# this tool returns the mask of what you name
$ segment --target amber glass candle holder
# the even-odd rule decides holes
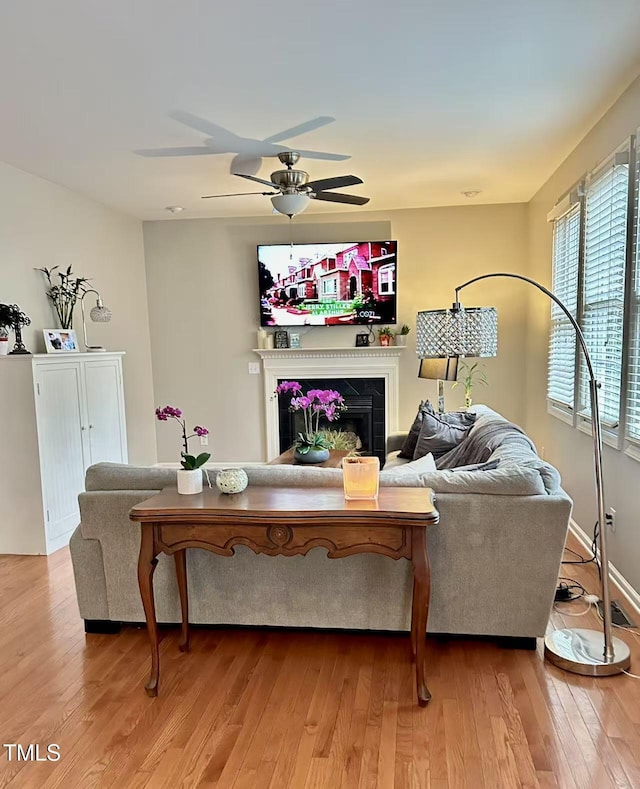
[[[346,500],[374,500],[378,498],[380,461],[378,457],[365,457],[356,456],[344,458],[342,463],[343,471],[344,494]]]

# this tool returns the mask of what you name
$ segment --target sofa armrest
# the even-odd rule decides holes
[[[396,431],[398,432],[393,432],[388,435],[386,441],[386,453],[387,455],[392,452],[399,451],[402,447],[409,433],[405,431]]]

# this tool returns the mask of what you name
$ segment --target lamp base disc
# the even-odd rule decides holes
[[[626,643],[617,637],[612,637],[613,656],[612,660],[605,662],[604,657],[604,637],[602,632],[588,629],[567,628],[560,630],[556,630],[546,635],[544,653],[545,659],[564,670],[583,675],[592,676],[610,676],[620,673],[629,668],[630,664],[630,650]]]
[[[107,352],[105,348],[101,346],[87,346],[86,348],[86,352],[91,353]]]

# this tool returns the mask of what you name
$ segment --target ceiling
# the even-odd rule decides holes
[[[205,136],[170,118],[171,111],[191,112],[245,136],[262,138],[322,114],[336,117],[336,122],[291,141],[304,148],[352,154],[347,162],[301,160],[313,179],[354,172],[366,185],[348,191],[372,197],[366,209],[313,203],[308,212],[373,210],[470,203],[460,192],[480,188],[475,204],[527,200],[640,70],[640,3],[636,0],[391,0],[325,0],[321,2],[237,0],[227,3],[198,0],[64,0],[20,0],[0,7],[0,160],[58,183],[143,219],[170,218],[164,206],[183,205],[182,217],[259,215],[271,212],[269,200],[260,196],[202,201],[200,194],[252,191],[252,185],[228,174],[232,155],[144,159],[133,152],[141,148],[202,145]],[[265,159],[259,174],[268,177],[276,160]]]

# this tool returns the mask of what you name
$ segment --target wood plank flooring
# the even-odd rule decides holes
[[[69,553],[66,548],[50,557],[0,557],[0,743],[39,744],[42,759],[49,744],[60,744],[60,761],[8,761],[6,747],[0,747],[0,786],[24,789],[108,787],[214,787],[242,789],[378,788],[495,789],[518,787],[573,789],[640,788],[640,681],[624,676],[594,680],[565,673],[543,662],[541,641],[536,652],[508,650],[480,640],[427,640],[428,678],[433,698],[427,709],[416,706],[408,637],[397,636],[250,630],[194,630],[190,655],[178,652],[178,629],[165,631],[162,643],[162,684],[159,698],[149,699],[142,688],[150,665],[147,638],[143,629],[127,628],[118,635],[85,635],[77,611]],[[594,566],[565,566],[565,572],[596,593],[597,580]],[[553,614],[552,625],[598,626],[595,613],[576,619]],[[632,672],[640,674],[640,639],[618,629],[617,634],[632,646]],[[563,606],[570,612],[580,612],[583,602]]]

